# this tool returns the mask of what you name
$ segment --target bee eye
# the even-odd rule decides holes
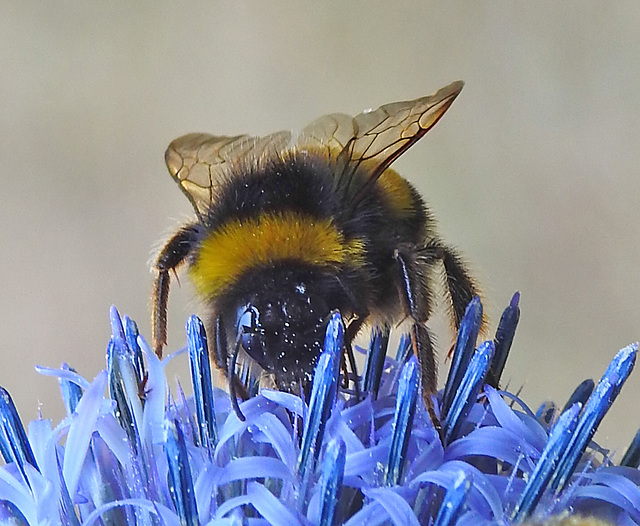
[[[264,330],[261,323],[260,316],[260,311],[253,305],[248,305],[239,309],[238,320],[236,326],[236,333],[240,340],[242,346],[248,354],[256,359],[261,356],[264,352],[263,338]]]
[[[260,313],[254,305],[247,305],[239,316],[236,328],[237,334],[243,333],[244,334],[257,332],[260,327],[259,316],[260,318]]]

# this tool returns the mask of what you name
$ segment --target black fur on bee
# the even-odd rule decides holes
[[[155,352],[161,355],[166,339],[166,318],[170,273],[185,263],[199,299],[208,307],[208,332],[214,335],[215,363],[228,377],[237,415],[241,416],[235,395],[249,396],[246,383],[237,380],[238,360],[251,367],[252,375],[268,377],[277,388],[293,392],[308,391],[315,366],[321,352],[329,314],[337,309],[348,323],[345,351],[350,351],[351,341],[364,322],[393,324],[409,318],[412,345],[421,367],[423,394],[428,407],[437,382],[435,353],[431,335],[426,325],[443,275],[453,323],[457,329],[467,304],[478,291],[461,258],[436,235],[434,221],[418,191],[388,165],[427,132],[439,120],[463,87],[458,81],[428,97],[386,105],[353,118],[339,113],[322,117],[304,129],[294,141],[287,131],[261,137],[188,134],[172,142],[165,157],[171,174],[194,206],[197,218],[180,229],[165,245],[156,260],[152,326]]]

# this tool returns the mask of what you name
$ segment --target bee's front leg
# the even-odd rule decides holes
[[[185,260],[194,247],[197,241],[199,228],[199,224],[191,224],[180,229],[163,247],[154,264],[154,268],[157,272],[152,291],[152,339],[154,351],[158,357],[162,357],[163,348],[167,341],[167,308],[170,283],[169,271],[175,271]]]

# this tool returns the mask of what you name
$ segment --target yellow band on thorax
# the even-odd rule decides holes
[[[415,211],[415,205],[414,200],[409,183],[404,179],[393,169],[387,168],[377,181],[378,186],[382,189],[387,198],[389,203],[396,213],[402,216],[412,215]]]
[[[190,268],[190,276],[199,295],[204,298],[214,297],[236,281],[247,270],[260,266],[266,266],[285,260],[291,260],[306,264],[322,266],[338,266],[344,264],[351,266],[361,265],[364,261],[364,242],[358,239],[347,241],[330,219],[319,219],[293,212],[265,213],[253,219],[232,220],[211,232],[202,242],[195,261]]]

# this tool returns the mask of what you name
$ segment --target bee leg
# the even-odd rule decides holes
[[[364,323],[367,316],[365,315],[358,315],[357,317],[351,320],[345,331],[345,354],[353,375],[354,389],[355,397],[358,402],[361,398],[360,381],[358,373],[357,366],[353,350],[352,343]],[[343,356],[343,361],[347,382],[348,384],[348,374],[346,371],[346,363]]]
[[[240,382],[236,382],[237,377],[235,372],[237,357],[241,343],[240,342],[240,337],[238,337],[234,347],[234,351],[230,357],[227,372],[228,383],[230,400],[231,400],[232,408],[239,420],[244,422],[246,419],[239,406],[238,399],[238,393],[236,392],[236,388]]]
[[[230,383],[232,382],[235,394],[246,401],[250,396],[247,388],[234,372],[233,376],[233,380],[230,379],[231,369],[228,364],[229,360],[228,345],[221,315],[216,316],[213,329],[214,333],[214,348],[213,363],[225,376]],[[235,372],[235,363],[233,369]],[[234,348],[234,353],[236,352]],[[231,384],[230,389],[231,392]]]
[[[165,244],[156,260],[154,268],[157,272],[152,291],[152,334],[153,348],[157,356],[161,359],[163,347],[166,343],[167,309],[170,281],[169,271],[175,271],[184,261],[193,248],[199,231],[198,225],[194,224],[182,228]]]
[[[462,258],[451,248],[443,244],[438,239],[428,244],[425,248],[425,256],[429,259],[434,257],[441,260],[443,264],[445,272],[447,289],[451,304],[451,317],[454,323],[456,332],[458,331],[467,306],[474,296],[479,295],[477,287],[470,275]],[[487,320],[483,319],[483,328]]]
[[[350,379],[348,367],[346,362],[343,357],[341,360],[342,378],[341,384],[340,384],[343,389],[347,389],[349,384]]]
[[[435,414],[431,397],[437,390],[437,367],[433,342],[425,322],[429,317],[431,310],[431,301],[427,284],[426,268],[424,264],[419,264],[414,256],[410,254],[410,249],[404,253],[396,249],[394,256],[399,274],[399,291],[405,314],[413,322],[410,331],[412,347],[420,365],[423,399],[436,429],[440,427],[439,420]]]
[[[228,355],[227,348],[227,340],[223,325],[223,321],[221,315],[217,315],[215,320],[214,329],[214,340],[215,350],[214,357],[216,366],[224,372],[226,372]]]

